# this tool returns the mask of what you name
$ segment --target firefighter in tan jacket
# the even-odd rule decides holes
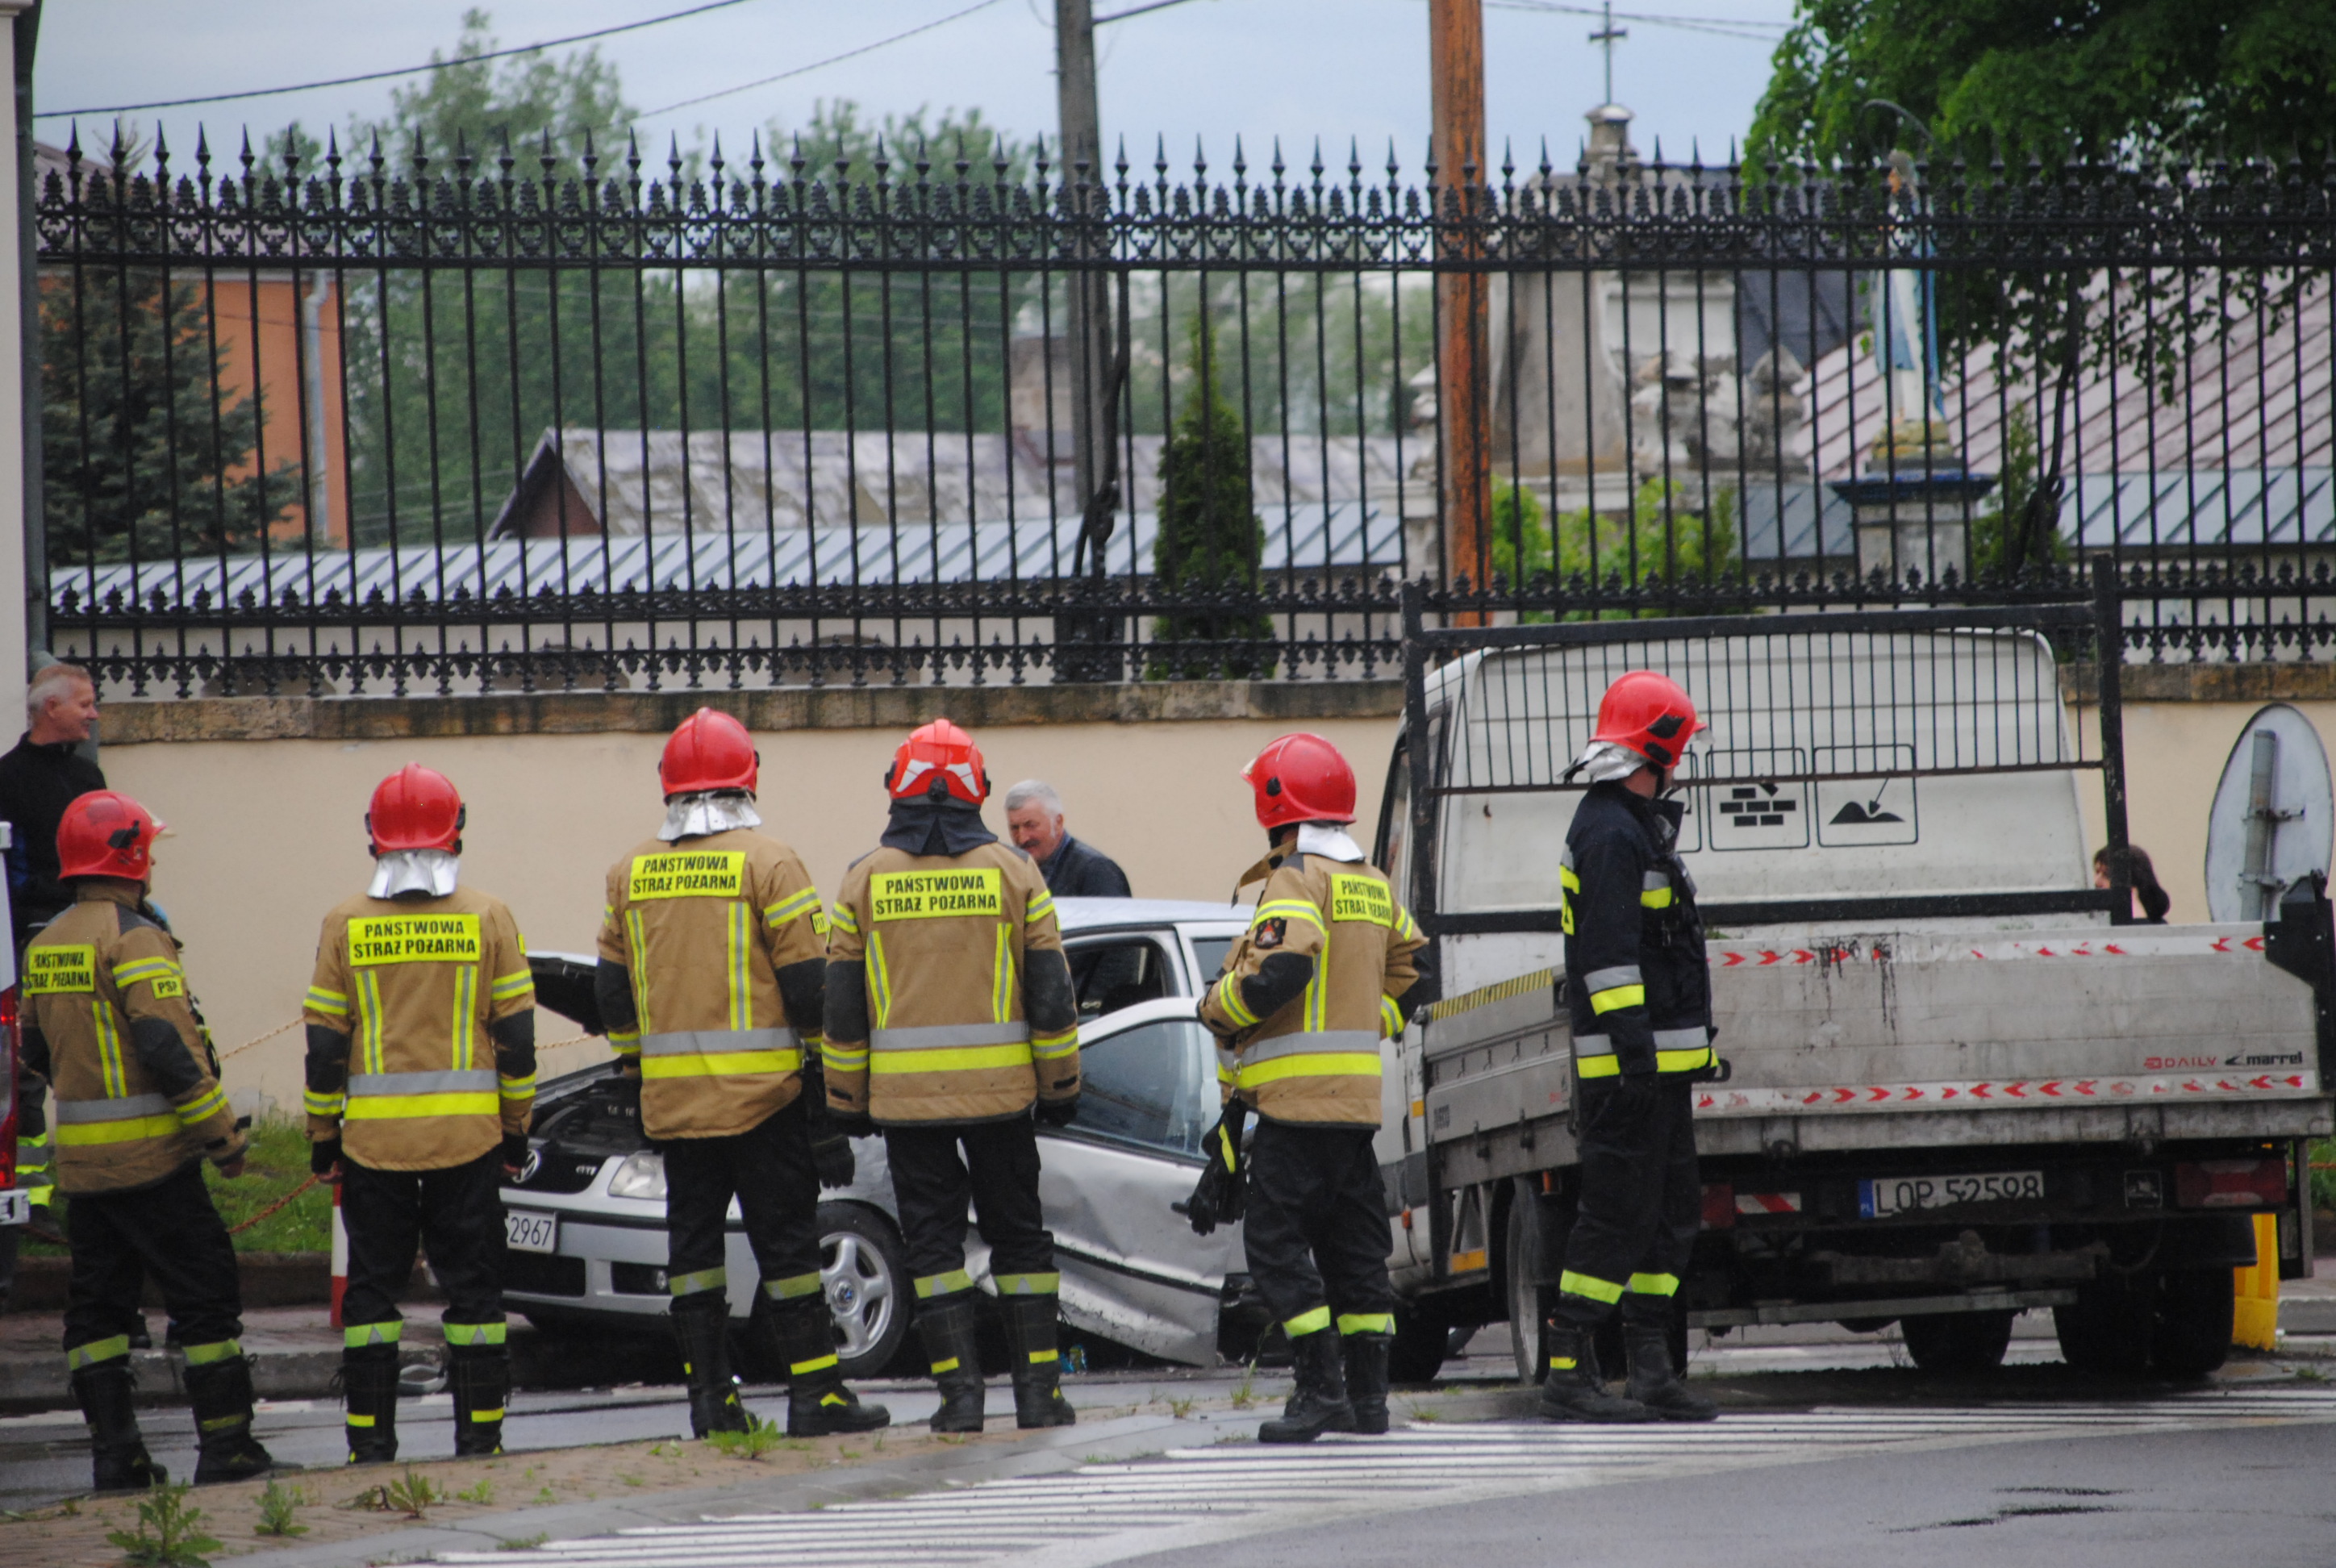
[[[803,1056],[817,1049],[822,1025],[825,923],[820,898],[800,860],[787,845],[755,831],[758,758],[745,728],[728,715],[701,707],[671,735],[658,766],[667,811],[663,828],[610,868],[596,989],[612,1045],[639,1076],[643,1129],[662,1154],[666,1179],[670,1310],[683,1357],[695,1435],[750,1427],[728,1367],[725,1218],[735,1195],[761,1276],[752,1321],[791,1370],[790,1437],[873,1430],[890,1420],[883,1407],[861,1405],[840,1377],[835,1325],[823,1291],[816,1211],[821,1185],[848,1183],[853,1170],[849,1143],[827,1129],[823,1094]]]
[[[57,1186],[71,1198],[72,1279],[63,1339],[73,1391],[90,1426],[96,1489],[143,1488],[166,1478],[146,1452],[134,1411],[129,1349],[144,1278],[155,1280],[180,1333],[187,1389],[200,1438],[197,1483],[252,1476],[270,1467],[270,1456],[250,1436],[254,1388],[240,1345],[239,1273],[231,1243],[200,1172],[207,1157],[229,1178],[241,1174],[247,1145],[218,1078],[218,1064],[191,1003],[175,941],[144,901],[153,842],[161,825],[131,797],[105,790],[79,796],[67,806],[57,833],[61,873],[77,901],[34,936],[25,950],[23,981],[24,1066],[52,1087]]]
[[[1233,947],[1201,1008],[1202,1020],[1221,1038],[1221,1076],[1260,1119],[1249,1153],[1245,1243],[1251,1278],[1292,1341],[1298,1379],[1282,1417],[1263,1423],[1261,1442],[1301,1442],[1329,1429],[1384,1432],[1394,1298],[1386,1263],[1391,1240],[1373,1139],[1381,1119],[1381,1040],[1400,1032],[1406,1014],[1397,999],[1415,992],[1424,938],[1387,881],[1343,831],[1355,816],[1355,775],[1333,745],[1315,735],[1295,734],[1275,741],[1244,770],[1273,849],[1260,869],[1268,878],[1248,931]]]
[[[510,1379],[501,1282],[504,1234],[500,1183],[524,1162],[535,1086],[534,990],[522,940],[510,909],[490,895],[457,885],[464,808],[451,780],[412,764],[376,788],[366,820],[377,866],[366,893],[343,902],[326,917],[304,1013],[307,1027],[306,1097],[314,1171],[338,1174],[348,1246],[344,1366],[350,1463],[388,1461],[397,1455],[394,1424],[401,1316],[395,1304],[423,1243],[448,1304],[443,1315],[459,1455],[498,1453]]]
[[[1009,1348],[1019,1427],[1072,1425],[1076,1414],[1059,1389],[1057,1275],[1041,1208],[1033,1112],[1059,1126],[1075,1117],[1080,1087],[1076,1002],[1050,896],[1036,863],[987,830],[979,814],[989,786],[979,750],[959,726],[939,719],[911,733],[885,777],[893,804],[881,846],[851,867],[831,918],[824,1054],[829,1100],[841,1117],[881,1128],[919,1303],[918,1324],[943,1401],[930,1426],[940,1433],[980,1430],[985,1396],[976,1347],[976,1290],[963,1255],[968,1197],[990,1255]]]

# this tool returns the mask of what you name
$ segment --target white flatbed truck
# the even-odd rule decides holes
[[[1999,1363],[2019,1311],[2049,1306],[2068,1361],[2104,1373],[2195,1376],[2222,1364],[2231,1339],[2232,1268],[2255,1262],[2253,1215],[2276,1213],[2282,1273],[2310,1271],[2305,1141],[2330,1135],[2336,946],[2322,880],[2284,887],[2270,920],[2210,925],[2129,924],[2126,888],[2095,889],[2079,785],[2098,777],[2109,842],[2125,842],[2121,720],[2115,661],[2094,661],[2088,716],[2069,722],[2062,671],[2118,623],[2112,591],[2090,604],[1427,629],[1415,600],[1406,618],[1407,700],[1377,851],[1436,945],[1444,994],[1393,1046],[1379,1150],[1396,1246],[1400,1376],[1432,1377],[1451,1329],[1508,1320],[1525,1379],[1545,1364],[1538,1334],[1578,1193],[1572,1065],[1557,895],[1557,860],[1578,794],[1560,775],[1588,738],[1604,686],[1626,668],[1659,668],[1684,684],[1712,726],[1681,775],[1689,809],[1680,843],[1708,926],[1721,1076],[1696,1086],[1705,1222],[1682,1286],[1680,1330],[1827,1320],[1870,1331],[1897,1321],[1918,1366],[1966,1371]]]

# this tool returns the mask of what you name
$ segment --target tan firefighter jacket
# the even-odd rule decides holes
[[[439,1169],[466,1164],[497,1146],[504,1134],[526,1132],[535,1093],[532,1047],[513,1057],[518,1072],[504,1072],[492,1026],[533,1009],[534,992],[522,939],[509,908],[488,894],[460,886],[445,898],[351,898],[326,916],[304,1014],[307,1022],[348,1037],[345,1091],[318,1086],[313,1046],[306,1105],[311,1140],[342,1139],[345,1156],[370,1168],[404,1171]]]
[[[76,879],[77,901],[36,935],[26,948],[22,980],[27,1065],[47,1079],[54,1096],[48,1115],[54,1131],[55,1186],[69,1195],[124,1191],[152,1184],[204,1155],[224,1165],[247,1148],[218,1078],[218,1063],[189,996],[176,940],[140,911],[141,885],[112,878]]]
[[[1412,959],[1426,940],[1381,872],[1368,864],[1292,852],[1273,869],[1247,930],[1228,954],[1222,975],[1203,998],[1201,1018],[1220,1037],[1220,1084],[1270,1119],[1283,1122],[1377,1126],[1381,1121],[1381,1040],[1399,1033],[1404,1020],[1396,1002],[1417,978]],[[1311,958],[1314,971],[1303,992],[1260,1018],[1246,1007],[1241,982],[1259,973],[1266,959],[1278,951]]]
[[[796,1018],[808,1041],[791,1024],[776,972],[824,958],[825,917],[819,896],[797,855],[784,843],[749,829],[735,829],[670,843],[652,838],[611,867],[598,956],[628,971],[637,1017],[630,1029],[610,1019],[609,1042],[620,1056],[637,1057],[641,1072],[643,1130],[653,1139],[729,1136],[750,1130],[800,1093],[802,1050],[818,1048],[818,1017]]]
[[[995,1120],[1027,1113],[1036,1096],[1066,1100],[1079,1093],[1077,1017],[1067,995],[1035,1032],[1025,1005],[1026,953],[1062,951],[1054,903],[1037,865],[1017,849],[992,841],[958,856],[920,856],[882,846],[852,866],[831,915],[830,965],[864,965],[864,1010],[837,994],[837,970],[831,967],[828,1035],[822,1055],[830,1102],[838,1111],[868,1113],[881,1125]]]

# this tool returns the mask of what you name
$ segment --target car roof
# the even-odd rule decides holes
[[[1237,930],[1246,926],[1251,911],[1249,906],[1204,901],[1109,898],[1063,898],[1056,901],[1059,927],[1066,934],[1135,926],[1203,924],[1224,925]]]

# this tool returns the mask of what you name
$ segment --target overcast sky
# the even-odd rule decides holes
[[[1426,0],[1193,0],[1100,29],[1102,115],[1107,146],[1122,134],[1144,165],[1162,134],[1181,168],[1202,135],[1214,167],[1228,162],[1236,132],[1260,165],[1278,134],[1291,162],[1301,164],[1318,134],[1333,163],[1343,165],[1348,136],[1359,137],[1367,170],[1380,169],[1391,137],[1407,170],[1416,166],[1428,128]],[[36,57],[36,103],[42,111],[114,104],[277,85],[423,63],[458,36],[462,1],[238,0],[196,8],[180,0],[48,0]],[[667,132],[723,131],[725,148],[757,126],[803,122],[817,99],[852,98],[872,112],[977,106],[992,121],[1020,133],[1053,131],[1052,0],[991,0],[985,7],[910,39],[777,83],[641,122],[661,151]],[[645,112],[811,63],[965,9],[973,0],[747,0],[735,7],[606,39],[599,46],[619,68],[627,98]],[[1714,158],[1747,126],[1791,0],[1623,0],[1628,10],[1734,21],[1747,37],[1632,21],[1614,56],[1614,96],[1637,112],[1636,144],[1682,158],[1694,139]],[[1491,145],[1514,137],[1521,165],[1534,161],[1543,136],[1561,164],[1574,158],[1587,110],[1603,97],[1594,17],[1516,7],[1540,0],[1494,0],[1486,14]],[[190,153],[199,119],[219,151],[232,151],[238,127],[258,133],[297,117],[314,131],[384,111],[393,83],[378,83],[133,116],[165,122],[175,154]],[[489,7],[502,44],[525,44],[680,10],[689,0],[497,0]],[[68,122],[44,118],[38,134],[62,143]],[[84,144],[109,140],[102,124],[83,122]],[[1136,0],[1096,0],[1104,15]]]

